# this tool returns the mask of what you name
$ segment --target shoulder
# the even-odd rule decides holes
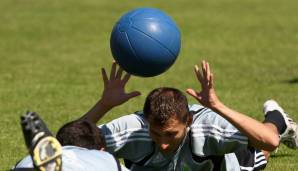
[[[107,152],[99,150],[92,149],[92,150],[80,147],[74,146],[64,146],[63,145],[62,150],[63,155],[62,153],[63,161],[64,159],[81,160],[91,160],[89,159],[95,160],[93,159],[97,160],[101,158],[104,158],[113,159],[113,156]]]
[[[141,133],[148,134],[148,127],[149,127],[148,123],[144,117],[143,113],[141,112],[137,112],[139,113],[136,113],[124,116],[121,117],[113,120],[112,121],[105,124],[99,126],[99,128],[101,128],[104,135],[107,136],[112,135],[114,136],[119,134],[120,135],[135,133]]]
[[[80,171],[88,170],[91,171],[95,170],[108,171],[116,171],[117,169],[117,162],[113,156],[107,152],[103,151],[95,150],[91,150],[79,147],[73,146],[63,146],[62,149],[62,160],[63,164],[62,166],[64,171],[71,171],[75,170]],[[31,158],[32,157],[28,155],[17,164],[16,168],[31,168],[33,167],[33,163]]]
[[[228,121],[212,110],[208,108],[197,104],[192,104],[194,105],[189,105],[189,109],[193,115],[193,126],[198,125],[199,123],[199,125],[203,124],[208,125],[212,124],[215,125],[222,125],[229,124]]]
[[[99,125],[100,128],[116,126],[120,128],[128,128],[126,129],[133,128],[147,128],[148,126],[148,124],[144,117],[143,113],[139,112],[137,113],[135,113],[123,116],[115,119],[105,124]]]
[[[16,164],[16,168],[32,168],[33,166],[32,160],[30,155],[27,156],[21,160]]]
[[[149,134],[148,125],[147,121],[146,121],[142,112],[137,113],[123,116],[103,125],[98,126],[100,127],[105,138],[106,144],[106,150],[112,153],[117,156],[134,157],[130,154],[141,155],[151,149],[152,144],[152,140]],[[144,149],[144,146],[149,147]]]
[[[113,156],[109,153],[104,151],[96,150],[91,150],[79,147],[71,146],[64,146],[63,149],[62,159],[63,163],[63,170],[101,170],[106,171],[110,170],[112,171],[117,170],[117,162]]]
[[[197,111],[206,107],[203,106],[198,104],[189,104],[188,106],[190,111]]]

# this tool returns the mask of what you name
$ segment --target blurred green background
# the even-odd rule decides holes
[[[161,0],[157,1],[141,0],[124,0],[120,1],[102,0],[63,0],[1,0],[0,5],[0,111],[1,116],[0,129],[0,170],[7,170],[27,154],[19,121],[19,116],[27,110],[32,110],[38,112],[48,125],[51,130],[55,133],[62,124],[79,117],[83,114],[100,98],[103,87],[100,72],[100,67],[110,68],[112,59],[109,44],[110,33],[114,24],[123,13],[137,7],[151,7],[160,8],[172,17],[181,29],[182,37],[182,46],[180,55],[175,64],[165,73],[159,76],[151,78],[141,78],[133,77],[127,87],[128,91],[137,90],[141,91],[142,95],[115,109],[105,116],[101,123],[105,122],[122,115],[136,111],[141,109],[145,98],[149,91],[156,87],[167,86],[175,87],[184,90],[190,87],[200,89],[193,73],[193,65],[204,59],[209,61],[214,72],[216,89],[219,97],[226,105],[260,120],[263,120],[262,107],[263,102],[270,98],[274,98],[298,121],[298,12],[298,1],[290,0],[241,0],[202,0],[198,1],[182,0]],[[289,171],[297,170],[298,162],[298,155],[296,151],[287,149],[283,144],[277,153],[272,154],[267,170],[278,170]],[[197,103],[190,96],[189,103]]]

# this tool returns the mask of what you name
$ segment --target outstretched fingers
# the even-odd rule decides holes
[[[124,76],[122,81],[124,85],[127,83],[131,76],[129,73],[126,73],[125,76]]]
[[[209,88],[213,88],[214,86],[214,76],[212,72],[210,75]]]
[[[127,73],[125,74],[123,78],[122,78],[124,71],[117,63],[118,62],[114,61],[113,62],[110,75],[110,79],[107,78],[105,70],[103,70],[104,73],[103,78],[104,76],[104,81],[108,83],[108,81],[120,81],[121,83],[121,85],[125,86],[126,84],[129,80],[131,76],[131,74]]]
[[[104,86],[106,86],[107,85],[109,80],[108,79],[106,72],[104,68],[101,68],[102,78],[104,82]]]
[[[121,79],[123,71],[123,70],[120,66],[118,70],[117,71],[115,79],[116,78],[117,79]]]
[[[116,76],[115,76],[117,65],[115,61],[113,61],[113,62],[110,75],[110,80],[114,80]]]
[[[214,77],[212,72],[211,71],[209,63],[207,61],[203,60],[200,67],[197,65],[194,66],[194,71],[198,80],[200,83],[202,90],[210,89],[213,88],[214,84]]]
[[[186,90],[186,92],[200,102],[202,98],[199,92],[197,92],[193,89],[189,88]]]
[[[198,93],[194,90],[190,88],[189,87],[186,91],[187,93],[195,98],[197,98]]]
[[[202,76],[199,68],[198,65],[195,65],[194,68],[195,73],[197,78],[200,83],[204,82],[203,81],[203,77]]]
[[[195,72],[196,76],[200,83],[202,88],[208,87],[209,83],[209,78],[211,74],[210,71],[208,62],[207,62],[203,60],[201,64],[201,68],[198,67],[198,65],[195,65]]]
[[[196,64],[195,67],[195,72],[198,79],[201,85],[201,89],[202,88],[200,92],[196,91],[195,90],[190,88],[185,91],[203,105],[206,106],[210,106],[215,102],[213,101],[218,101],[214,89],[214,81],[213,83],[214,78],[213,73],[212,73],[210,68],[209,63],[203,60],[201,64],[201,68],[199,68]]]
[[[213,88],[214,82],[214,77],[213,72],[212,74],[208,61],[206,65],[207,72],[207,76],[208,84],[209,88]]]
[[[209,64],[208,62],[205,63],[206,71],[206,78],[209,83],[210,80],[210,73],[211,75]]]
[[[205,81],[207,77],[207,71],[206,66],[206,62],[204,59],[201,64],[202,71],[204,80]]]
[[[130,93],[128,93],[126,94],[128,99],[130,99],[137,96],[141,95],[142,94],[138,91],[134,91]]]
[[[202,69],[203,75],[204,85],[208,86],[209,88],[213,87],[213,73],[211,71],[209,63],[205,61],[203,61],[202,64]]]

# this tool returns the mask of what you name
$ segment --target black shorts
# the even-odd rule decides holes
[[[262,151],[254,148],[253,147],[249,147],[249,148],[235,152],[235,154],[238,160],[240,166],[240,170],[243,171],[257,171],[265,169],[266,165],[267,165],[267,161]]]

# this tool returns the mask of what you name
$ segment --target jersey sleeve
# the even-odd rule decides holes
[[[248,138],[244,135],[228,121],[210,109],[197,105],[190,106],[190,110],[197,111],[193,116],[193,123],[190,130],[191,142],[192,149],[195,154],[199,156],[212,155],[221,155],[234,152],[241,149],[247,148],[248,142]]]
[[[118,158],[122,158],[127,159],[133,162],[137,162],[145,156],[151,153],[153,149],[152,142],[149,133],[148,129],[148,125],[142,115],[138,114],[130,114],[132,115],[127,115],[114,120],[108,123],[98,126],[100,127],[104,135],[106,143],[106,150],[114,155]]]
[[[110,153],[103,151],[91,149],[87,149],[79,147],[71,146],[65,146],[63,147],[62,160],[62,171],[118,171],[118,166],[117,162],[113,156]]]
[[[33,163],[30,155],[27,156],[20,161],[16,164],[16,168],[33,168]]]

